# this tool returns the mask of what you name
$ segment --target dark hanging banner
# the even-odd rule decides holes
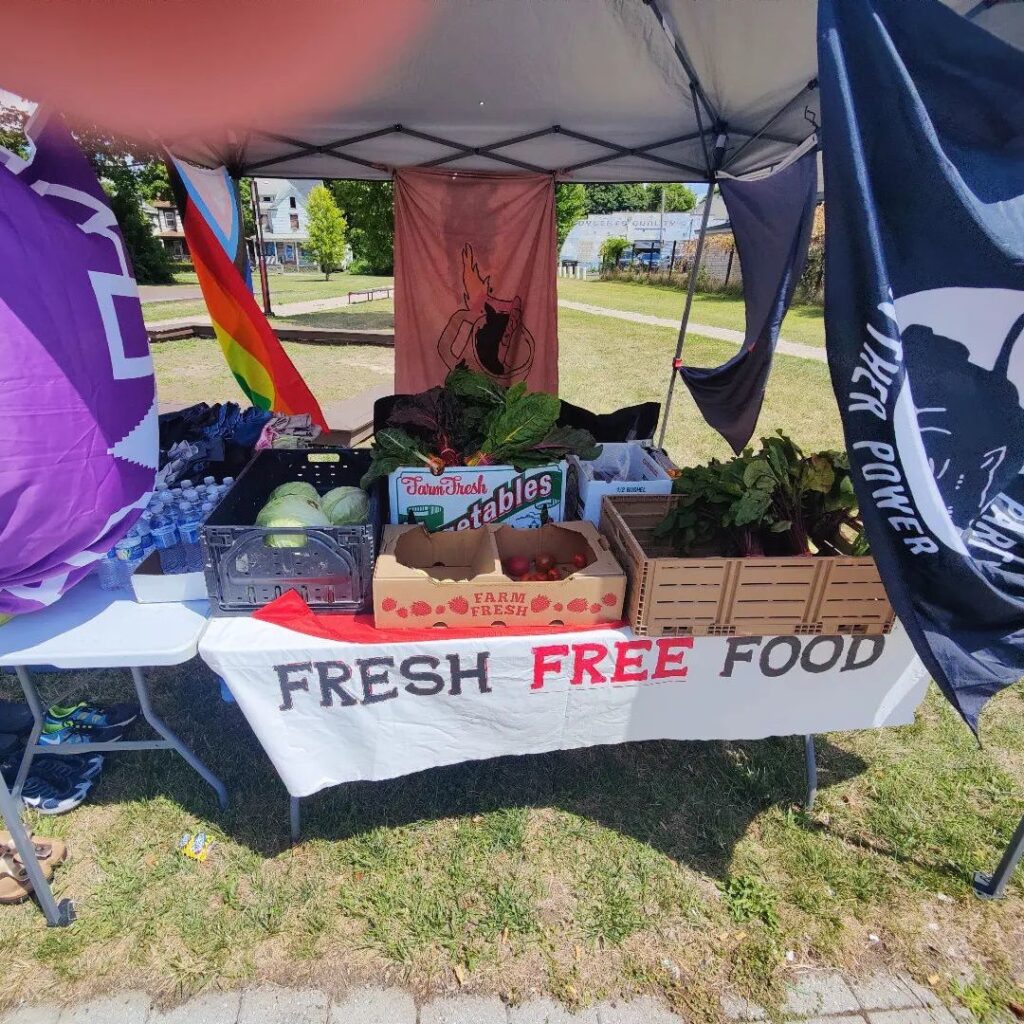
[[[942,691],[974,729],[985,701],[1024,675],[1024,219],[1024,55],[935,0],[819,0],[819,55],[826,185],[826,322],[827,352],[868,537],[896,611]]]
[[[723,179],[719,184],[727,208],[742,269],[746,320],[745,338],[741,350],[727,362],[715,368],[680,367],[680,373],[706,421],[727,439],[735,452],[740,452],[753,435],[763,402],[765,387],[783,320],[805,263],[814,215],[817,180],[816,154],[812,151],[772,176],[754,181]]]

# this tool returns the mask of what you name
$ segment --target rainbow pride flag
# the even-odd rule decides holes
[[[308,413],[325,431],[328,427],[318,403],[284,349],[252,295],[238,188],[224,167],[201,169],[170,156],[166,161],[179,212],[182,217],[186,240],[217,339],[232,373],[251,403],[256,407],[290,415]]]

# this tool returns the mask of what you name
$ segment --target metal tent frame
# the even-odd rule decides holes
[[[586,182],[578,173],[630,156],[687,176],[676,180],[707,184],[708,188],[683,308],[658,437],[659,446],[663,444],[704,249],[712,199],[719,175],[737,167],[740,157],[759,139],[782,144],[799,151],[811,144],[820,129],[812,112],[805,107],[804,115],[812,129],[801,139],[773,132],[776,123],[819,88],[818,78],[811,78],[757,128],[735,127],[724,120],[712,101],[673,26],[659,5],[659,0],[641,0],[656,19],[686,77],[698,130],[636,146],[625,146],[556,124],[478,147],[398,123],[317,145],[274,132],[256,131],[245,137],[228,166],[235,179],[312,154],[332,156],[380,175],[394,170],[389,165],[368,160],[350,150],[360,143],[387,136],[403,135],[449,149],[449,153],[415,164],[427,168],[449,166],[471,157],[480,157],[523,171],[552,174],[558,179]],[[608,151],[603,154],[555,169],[509,156],[503,149],[556,134]],[[1024,857],[1024,821],[1023,817],[993,874],[978,872],[974,879],[975,893],[982,898],[1001,898],[1015,869]],[[252,134],[293,147],[292,153],[247,163],[245,155]],[[656,151],[674,145],[699,141],[703,160],[703,168],[658,155]],[[806,740],[809,808],[817,791],[813,737]],[[978,0],[961,14],[971,20],[1011,0]],[[771,172],[786,160],[785,156],[742,171],[743,178]],[[270,313],[270,297],[262,246],[258,247],[265,312]],[[726,158],[729,138],[744,140]],[[252,196],[257,226],[259,219],[254,190]],[[221,162],[222,155],[212,154],[215,163]]]

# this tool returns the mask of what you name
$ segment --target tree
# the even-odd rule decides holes
[[[138,172],[139,190],[142,198],[148,202],[152,202],[156,200],[173,201],[174,198],[166,165],[162,160],[153,160],[144,164]]]
[[[648,210],[657,211],[661,209],[661,195],[663,189],[665,194],[665,212],[686,212],[694,208],[697,198],[694,192],[684,184],[675,183],[651,184],[648,189]]]
[[[110,198],[110,203],[121,231],[136,280],[140,284],[171,284],[174,280],[167,254],[161,242],[152,234],[152,226],[143,211],[139,179],[135,168],[123,157],[120,161],[105,156],[100,181]]]
[[[26,137],[24,133],[24,128],[27,121],[27,113],[18,107],[0,106],[0,146],[13,152],[20,156],[26,156]]]
[[[602,243],[600,249],[600,254],[603,268],[615,267],[618,263],[625,249],[629,247],[629,242],[627,238],[617,236],[613,236],[605,239]]]
[[[586,186],[587,196],[587,213],[603,214],[624,211],[644,211],[648,209],[648,187],[640,182],[630,184],[594,184]]]
[[[389,274],[393,273],[394,247],[393,187],[391,181],[371,181],[339,180],[331,182],[330,188],[349,225],[348,238],[356,269],[361,272],[375,274]]]
[[[307,203],[308,223],[308,237],[307,248],[325,275],[325,280],[329,280],[330,274],[344,257],[347,224],[345,218],[339,209],[331,192],[322,184],[314,187],[309,194]]]
[[[556,210],[557,244],[559,251],[575,223],[587,215],[587,195],[585,186],[577,183],[561,183],[556,186]]]

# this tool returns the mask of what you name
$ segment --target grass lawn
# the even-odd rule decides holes
[[[677,288],[612,281],[583,281],[565,278],[558,281],[558,298],[584,303],[679,320],[685,303],[685,292]],[[742,331],[746,328],[743,300],[736,296],[716,293],[700,293],[695,295],[690,322]],[[787,340],[824,347],[824,323],[822,306],[797,304],[791,307],[783,323],[782,336]]]
[[[356,330],[392,330],[394,326],[393,301],[381,299],[319,312],[272,318],[270,323],[284,327],[299,327]]]
[[[802,813],[802,745],[792,738],[743,743],[641,743],[466,764],[385,782],[341,787],[304,801],[304,842],[289,848],[286,794],[237,708],[220,703],[213,674],[199,661],[151,673],[157,707],[230,787],[231,809],[220,816],[210,792],[176,756],[127,753],[112,757],[90,801],[70,816],[33,822],[41,835],[56,834],[71,842],[71,862],[57,874],[56,891],[79,899],[80,921],[70,930],[47,930],[33,907],[0,908],[0,1007],[22,997],[56,999],[141,986],[172,999],[203,989],[263,981],[316,985],[334,993],[359,982],[407,985],[424,994],[459,989],[518,999],[545,991],[574,1008],[617,994],[656,993],[694,1022],[716,1021],[718,998],[726,990],[778,1007],[782,983],[794,966],[904,969],[945,996],[958,996],[984,1016],[1011,1000],[1024,1003],[1024,877],[1019,873],[1005,902],[981,903],[969,891],[973,871],[992,868],[1024,808],[1024,691],[1018,687],[995,700],[983,720],[984,749],[934,692],[912,727],[825,736],[819,741],[821,796],[813,814]],[[598,411],[663,395],[675,333],[562,310],[562,394]],[[759,429],[785,428],[808,447],[840,443],[839,423],[824,364],[779,356]],[[315,393],[326,402],[390,380],[390,350],[286,345]],[[239,398],[214,341],[183,341],[154,348],[162,398]],[[680,389],[667,446],[681,463],[727,453]],[[56,700],[83,683],[96,699],[128,696],[125,673],[41,675],[44,692]],[[180,833],[200,828],[218,843],[205,865],[185,860],[174,851]],[[734,347],[696,338],[692,349],[707,363],[732,354]],[[0,697],[17,693],[4,676]]]

